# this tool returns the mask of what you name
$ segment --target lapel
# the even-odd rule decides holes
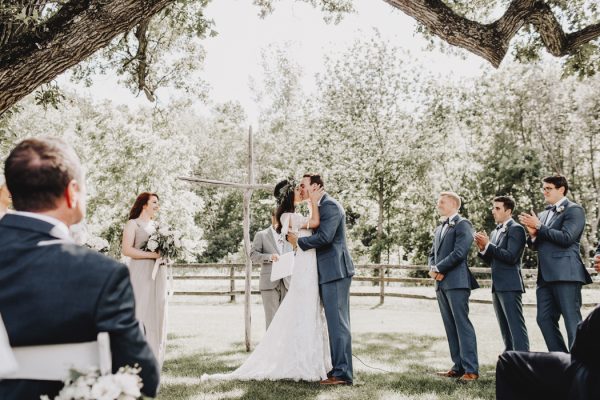
[[[8,213],[0,220],[0,224],[5,226],[22,230],[26,230],[36,232],[50,236],[53,236],[51,232],[55,226],[48,222],[34,218]]]
[[[566,211],[571,204],[571,202],[567,199],[560,205],[563,206],[564,206],[564,210],[560,213],[556,213],[547,225],[549,227],[553,226],[555,222],[563,216],[566,212]]]
[[[280,253],[279,248],[273,236],[273,234],[271,231],[271,227],[270,227],[265,230],[266,231],[265,233],[268,239],[275,250],[279,255]]]
[[[439,233],[439,238],[436,250],[436,254],[444,240],[448,235],[449,234],[451,229],[453,229],[456,224],[460,219],[460,215],[457,214],[450,222],[454,222],[454,226],[447,225],[449,226],[446,229],[446,231],[442,237],[443,226],[444,225],[440,226]]]
[[[498,248],[499,247],[502,241],[508,234],[508,232],[510,228],[514,222],[513,220],[509,220],[509,221],[506,225],[506,232],[502,232],[503,229],[500,230],[497,235],[498,235],[497,239],[495,240],[495,244]]]

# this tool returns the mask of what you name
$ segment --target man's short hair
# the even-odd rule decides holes
[[[316,174],[308,173],[303,175],[303,178],[310,178],[310,184],[316,184],[320,186],[320,187],[324,187],[324,181],[320,174]]]
[[[440,197],[445,196],[443,197],[448,197],[452,199],[456,202],[458,210],[459,208],[460,210],[462,203],[462,201],[459,195],[454,192],[448,191],[444,191],[440,193]]]
[[[512,213],[515,209],[515,205],[516,205],[515,201],[512,197],[508,196],[498,196],[493,199],[493,202],[502,202],[505,210],[511,210]]]
[[[26,211],[37,212],[51,210],[56,208],[58,200],[62,197],[70,182],[75,179],[82,184],[82,173],[79,158],[71,147],[62,140],[55,138],[38,138],[23,140],[13,149],[6,160],[4,169],[7,186],[11,194],[14,208],[18,211]]]
[[[542,180],[543,182],[553,184],[557,189],[563,187],[564,187],[564,195],[566,196],[568,192],[568,183],[566,177],[556,174],[558,175],[548,176],[543,178]]]

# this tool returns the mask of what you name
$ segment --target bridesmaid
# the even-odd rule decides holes
[[[152,272],[156,260],[160,257],[160,253],[141,250],[144,246],[155,229],[153,219],[159,209],[159,196],[153,193],[145,192],[138,196],[130,212],[129,219],[124,228],[122,244],[122,254],[132,259],[128,264],[133,288],[136,306],[136,317],[140,321],[147,340],[160,366],[163,364],[166,347],[167,278],[166,268],[161,265],[154,281],[152,277]]]

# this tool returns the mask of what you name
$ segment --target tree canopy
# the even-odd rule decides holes
[[[20,1],[0,1],[0,114],[37,88],[52,81],[56,76],[88,59],[100,49],[105,49],[92,63],[81,66],[74,73],[85,79],[86,71],[110,68],[125,76],[126,85],[145,94],[152,101],[156,87],[168,82],[181,87],[202,89],[202,85],[191,85],[186,80],[198,57],[193,60],[184,56],[166,61],[165,53],[173,54],[196,45],[192,38],[213,34],[212,25],[202,13],[209,0],[122,0]],[[542,49],[557,57],[564,57],[566,71],[590,76],[600,68],[600,56],[597,39],[600,35],[599,8],[596,0],[500,0],[490,1],[382,0],[417,20],[421,33],[434,36],[451,45],[463,48],[489,61],[497,68],[513,46],[514,57],[520,60],[531,60],[540,56]],[[310,3],[324,11],[326,17],[335,20],[352,10],[352,0],[297,0]],[[264,16],[272,11],[274,0],[254,0]]]

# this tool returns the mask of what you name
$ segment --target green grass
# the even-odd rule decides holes
[[[387,399],[495,399],[494,365],[486,365],[481,368],[479,381],[469,384],[461,384],[452,379],[435,377],[434,360],[440,360],[430,348],[445,344],[445,338],[441,337],[393,334],[387,333],[365,333],[353,337],[353,351],[362,361],[354,358],[355,379],[353,387],[324,387],[316,383],[285,381],[266,381],[200,382],[199,378],[202,373],[219,373],[234,370],[247,356],[241,343],[236,343],[230,351],[189,354],[184,351],[187,337],[174,335],[169,338],[169,350],[182,355],[166,361],[163,370],[164,382],[158,398],[171,400],[222,399],[264,399],[283,400],[316,399],[320,400],[335,399],[364,400]]]

